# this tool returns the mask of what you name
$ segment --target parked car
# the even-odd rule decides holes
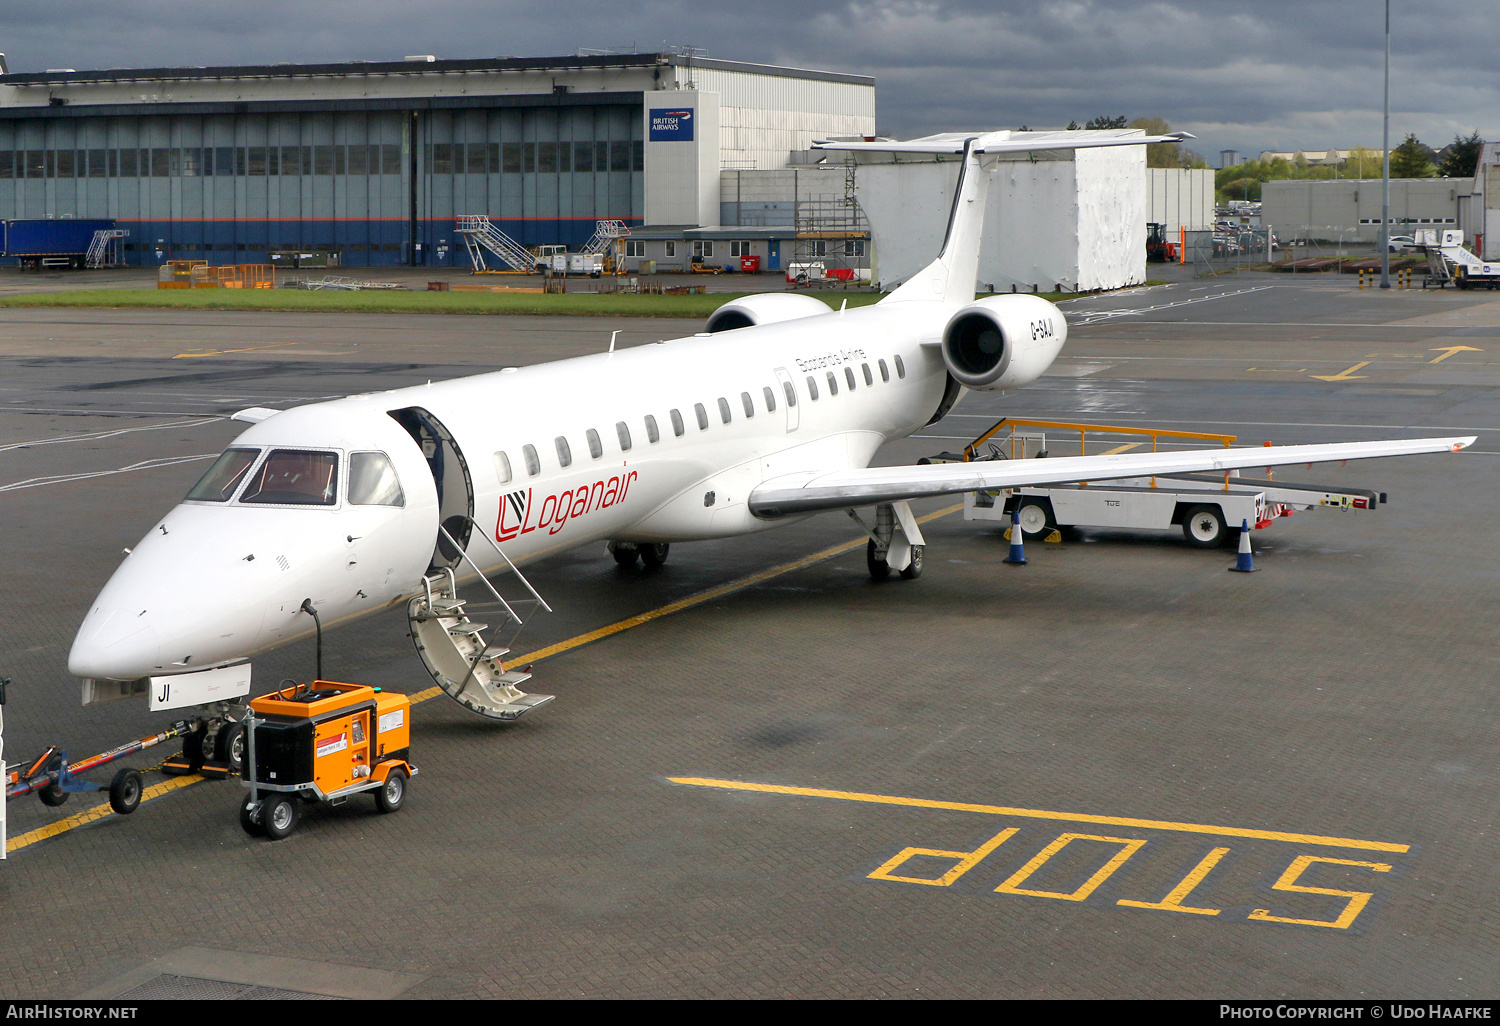
[[[1412,236],[1404,235],[1397,235],[1388,237],[1388,252],[1396,252],[1410,248],[1415,248],[1416,242]]]

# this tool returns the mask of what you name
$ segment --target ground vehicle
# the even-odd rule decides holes
[[[1168,225],[1161,223],[1147,223],[1148,233],[1146,244],[1147,262],[1176,262],[1179,258],[1179,243],[1168,239]]]
[[[87,261],[96,233],[115,231],[115,221],[111,219],[19,219],[0,221],[3,242],[0,246],[0,255],[17,259],[22,268],[64,267],[83,268]]]
[[[396,812],[404,802],[407,780],[418,772],[409,762],[410,702],[406,695],[383,692],[369,686],[320,680],[275,691],[252,701],[245,721],[247,752],[242,776],[250,796],[240,801],[240,823],[248,834],[281,840],[294,831],[298,818],[298,799],[341,805],[352,795],[372,790],[381,813]]]
[[[1402,251],[1409,248],[1415,248],[1416,242],[1412,236],[1402,235],[1390,236],[1388,240],[1388,252],[1395,252]]]

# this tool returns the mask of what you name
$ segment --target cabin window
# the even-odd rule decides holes
[[[560,466],[565,468],[571,465],[571,453],[570,446],[567,440],[564,436],[557,436],[555,440],[555,446]]]
[[[717,402],[722,422],[728,425],[731,421],[731,409],[726,398],[719,396]]]
[[[845,366],[844,370],[847,386],[850,391],[854,390],[856,386],[855,376],[852,367]]]
[[[742,392],[741,398],[744,414],[747,418],[755,416],[755,409],[752,398],[749,392]]]
[[[838,395],[838,385],[837,380],[832,371],[827,371],[825,374],[830,396]]]
[[[797,397],[793,385],[788,381],[784,381],[782,384],[788,407],[794,407],[797,402]]]
[[[900,355],[895,355],[894,360],[895,366],[898,378],[904,379],[905,373],[904,363]]]
[[[616,427],[619,444],[621,450],[626,451],[630,450],[632,445],[630,432],[626,422],[617,422]]]
[[[709,425],[706,409],[703,404],[697,402],[694,407],[697,422],[700,430],[706,430]]]
[[[189,500],[224,502],[230,498],[260,453],[260,449],[230,448],[220,455],[204,475],[185,497]]]
[[[379,452],[356,452],[350,458],[348,496],[349,502],[354,505],[372,505],[404,507],[404,494],[394,468],[387,456]]]
[[[766,406],[767,412],[774,412],[776,408],[776,404],[774,392],[768,385],[763,388],[763,396]]]
[[[527,444],[523,446],[523,453],[527,470],[528,476],[537,476],[540,472],[540,464],[537,452],[533,445]]]
[[[647,433],[648,441],[653,444],[658,443],[660,436],[657,422],[653,415],[645,415],[644,420]]]
[[[884,359],[878,359],[878,365],[883,383],[884,382],[889,382],[890,378],[888,367]]]
[[[819,394],[816,380],[812,375],[807,375],[806,382],[810,398],[814,401],[818,400]]]
[[[601,457],[603,453],[603,448],[601,439],[598,433],[595,429],[589,428],[586,432],[586,437],[591,457],[597,459]]]
[[[337,453],[281,449],[272,451],[250,482],[241,498],[241,502],[279,504],[332,506],[336,503],[338,458]]]
[[[503,486],[512,480],[512,471],[508,455],[503,451],[497,451],[494,455],[494,466],[498,483]]]
[[[685,433],[685,429],[684,422],[679,410],[674,408],[670,412],[670,418],[673,428],[675,436],[680,437]]]

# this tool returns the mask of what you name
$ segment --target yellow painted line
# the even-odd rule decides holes
[[[1110,455],[1119,454],[1139,447],[1145,443],[1136,441],[1135,443],[1127,443],[1099,453],[1093,455]]]
[[[284,343],[271,345],[224,350],[213,350],[195,353],[182,353],[175,355],[172,359],[187,358],[195,358],[234,353],[251,352],[297,345],[299,343]]]
[[[1427,362],[1434,364],[1443,361],[1463,351],[1483,352],[1484,350],[1462,345],[1448,347],[1434,348],[1429,351],[1440,352],[1443,354]]]
[[[28,846],[61,834],[114,814],[109,804],[105,803],[53,823],[10,838],[7,844],[7,854]],[[200,775],[191,774],[172,778],[143,790],[141,802],[144,803],[169,792],[208,779]]]
[[[1342,381],[1367,377],[1364,375],[1355,375],[1353,372],[1370,365],[1370,361],[1365,361],[1356,364],[1335,375],[1311,375],[1314,379],[1329,381]]]
[[[536,662],[692,607],[727,595],[847,552],[866,544],[867,538],[860,538],[823,549],[806,556],[686,597],[671,603],[509,660],[512,665]],[[918,518],[917,522],[921,524],[949,515],[964,508],[960,502]],[[434,687],[410,696],[413,705],[443,693],[440,688]]]
[[[823,789],[797,787],[705,778],[678,777],[668,778],[669,782],[688,786],[834,799],[838,800],[1015,817],[1234,837],[1399,853],[1409,852],[1410,845],[1358,839],[1181,822],[1082,814]]]

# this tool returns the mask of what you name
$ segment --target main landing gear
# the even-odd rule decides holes
[[[870,537],[866,550],[867,566],[872,579],[878,581],[888,579],[893,572],[908,580],[921,576],[923,567],[925,544],[915,517],[905,501],[877,505],[874,528],[867,525],[852,508],[847,513]]]
[[[617,564],[623,567],[633,567],[639,559],[646,569],[654,569],[661,566],[666,562],[670,547],[668,543],[641,544],[625,542],[612,541],[607,544],[608,550]]]

